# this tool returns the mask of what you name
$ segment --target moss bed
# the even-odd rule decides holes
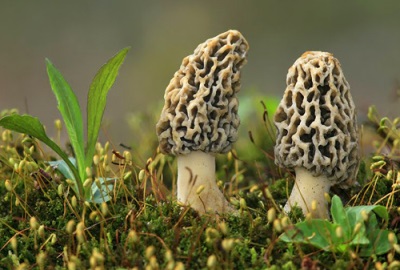
[[[134,125],[139,120],[143,123],[153,123],[156,116],[142,113],[131,117],[132,134],[137,134],[131,148],[110,143],[97,144],[93,177],[111,177],[115,179],[110,201],[99,204],[79,201],[65,178],[47,163],[55,158],[50,151],[33,138],[3,129],[0,145],[0,243],[0,269],[400,269],[400,247],[392,240],[392,247],[388,253],[364,257],[359,255],[357,247],[352,247],[340,252],[319,249],[307,244],[285,243],[278,238],[283,232],[305,218],[298,209],[294,209],[288,217],[281,209],[293,184],[292,172],[278,169],[273,162],[273,134],[271,125],[264,112],[264,120],[247,127],[232,152],[217,157],[217,172],[219,184],[225,195],[238,210],[238,215],[217,216],[207,215],[200,216],[194,211],[177,203],[175,199],[176,164],[174,158],[158,153],[156,137],[142,135],[152,131],[154,126]],[[338,194],[345,205],[351,206],[380,204],[389,212],[389,221],[379,226],[391,230],[400,243],[400,175],[399,171],[400,135],[399,120],[382,119],[371,109],[366,125],[377,139],[374,143],[374,154],[364,154],[358,175],[357,185],[348,190],[332,189],[331,195]]]

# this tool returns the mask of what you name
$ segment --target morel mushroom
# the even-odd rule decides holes
[[[338,184],[346,188],[355,181],[359,163],[358,144],[358,137],[355,108],[350,92],[350,87],[344,76],[339,62],[332,54],[325,52],[311,51],[303,54],[288,71],[287,78],[287,87],[274,118],[275,125],[277,129],[277,136],[275,150],[275,163],[280,166],[294,169],[296,176],[295,183],[290,196],[284,208],[287,213],[296,205],[302,209],[304,214],[311,213],[313,217],[328,218],[327,204],[324,194],[329,192],[331,186]],[[313,200],[316,204],[312,208]]]
[[[246,56],[249,46],[239,31],[230,30],[206,41],[198,46],[193,54],[184,58],[180,68],[174,75],[167,88],[164,95],[165,103],[156,130],[159,141],[159,148],[162,153],[176,155],[178,164],[177,197],[180,202],[189,205],[201,214],[206,212],[215,213],[222,213],[234,211],[216,184],[215,167],[215,154],[230,152],[233,143],[237,140],[238,128],[240,122],[238,114],[238,101],[236,94],[240,89],[241,69],[246,62]]]

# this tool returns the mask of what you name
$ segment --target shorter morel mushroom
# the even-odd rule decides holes
[[[346,188],[355,181],[359,163],[358,144],[358,137],[355,108],[350,92],[350,87],[344,76],[339,61],[330,53],[314,51],[304,53],[288,71],[287,80],[287,88],[276,112],[274,120],[277,131],[277,136],[275,150],[275,162],[278,166],[294,169],[296,176],[294,187],[284,209],[287,213],[296,205],[302,209],[304,214],[311,213],[313,217],[328,218],[327,204],[324,194],[329,192],[331,186],[338,184]]]
[[[232,145],[237,139],[237,130],[240,123],[238,113],[238,101],[236,94],[240,89],[240,80],[241,68],[246,62],[246,55],[249,47],[247,42],[238,31],[230,30],[206,41],[198,46],[193,54],[184,58],[180,68],[174,75],[165,91],[165,103],[156,130],[159,140],[159,148],[162,153],[176,155],[178,164],[177,199],[182,203],[189,205],[200,213],[221,213],[234,211],[216,184],[215,167],[215,153],[226,153],[231,150]]]

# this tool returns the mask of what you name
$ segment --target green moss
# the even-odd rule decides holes
[[[135,267],[143,270],[156,262],[160,270],[171,268],[181,264],[187,269],[299,269],[304,265],[333,269],[357,269],[368,263],[373,267],[369,258],[358,257],[357,252],[336,254],[319,250],[308,245],[296,245],[279,241],[280,232],[274,225],[275,221],[285,230],[282,223],[285,216],[281,208],[286,202],[287,196],[293,183],[276,168],[273,162],[261,149],[270,153],[271,144],[259,144],[258,153],[252,153],[256,160],[243,160],[225,156],[217,156],[218,179],[230,185],[225,190],[226,195],[234,201],[238,211],[238,215],[216,216],[200,216],[193,210],[176,204],[173,185],[176,178],[176,165],[173,157],[165,157],[155,153],[155,143],[150,137],[148,145],[137,143],[140,148],[133,158],[134,163],[121,166],[110,164],[111,171],[106,172],[99,167],[93,170],[102,175],[117,178],[115,193],[107,204],[108,213],[102,214],[101,206],[91,203],[71,206],[73,194],[63,178],[55,172],[50,171],[51,181],[37,189],[34,184],[37,179],[31,175],[34,171],[16,172],[9,159],[36,161],[39,168],[46,169],[47,162],[53,158],[39,153],[34,157],[24,155],[23,137],[14,135],[12,140],[0,142],[0,178],[0,265],[1,269],[12,269],[25,262],[30,268],[37,268],[36,257],[41,251],[46,254],[46,265],[51,269],[65,269],[66,262],[73,263],[80,269],[89,269],[94,259],[97,266],[103,269],[127,269]],[[397,224],[400,193],[393,187],[394,179],[386,179],[387,167],[372,172],[367,164],[372,162],[369,157],[361,164],[358,176],[359,186],[348,191],[351,205],[372,204],[378,202],[383,205],[388,204],[390,214],[389,225],[399,239],[400,233]],[[287,226],[305,218],[300,209],[294,207],[285,222]],[[42,235],[30,228],[30,219],[33,215],[44,228]],[[239,140],[237,149],[247,149],[250,144],[255,147],[250,140]],[[267,211],[272,208],[276,210],[275,220],[268,221]],[[78,235],[77,225],[80,221],[84,223],[82,239]],[[150,169],[145,165],[150,154],[153,160],[157,160]],[[6,190],[4,178],[12,182],[13,192]],[[260,139],[266,131],[264,126],[254,132]],[[388,260],[386,255],[375,257],[375,261],[384,263]],[[62,197],[56,190],[61,182],[64,186]],[[16,252],[10,242],[15,236],[17,247]],[[124,180],[120,176],[129,171],[133,173]],[[392,252],[394,260],[400,260],[398,253]],[[73,222],[72,231],[67,231],[69,222]],[[393,174],[397,175],[398,169],[392,165]],[[139,179],[138,174],[142,170],[145,178]],[[11,150],[22,144],[21,151]],[[97,252],[103,255],[102,259],[97,257]],[[52,235],[56,235],[56,240],[52,241]],[[143,129],[150,130],[150,126]]]

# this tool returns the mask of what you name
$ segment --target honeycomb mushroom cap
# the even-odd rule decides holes
[[[331,53],[314,51],[304,53],[293,65],[289,70],[287,76],[287,87],[274,118],[277,134],[275,150],[275,163],[280,166],[290,168],[303,167],[310,171],[314,176],[325,175],[333,184],[339,184],[343,187],[350,185],[355,179],[359,164],[358,143],[358,135],[355,108],[350,92],[350,87],[344,76],[339,62]]]
[[[238,114],[238,101],[236,94],[240,89],[240,82],[241,68],[246,62],[246,56],[249,45],[239,31],[230,30],[206,41],[198,46],[192,55],[185,57],[178,71],[174,75],[165,91],[165,103],[159,121],[156,126],[156,130],[159,140],[159,147],[162,153],[178,155],[186,154],[192,151],[199,151],[217,153],[225,153],[231,149],[231,144],[237,140],[237,130],[240,122]]]

